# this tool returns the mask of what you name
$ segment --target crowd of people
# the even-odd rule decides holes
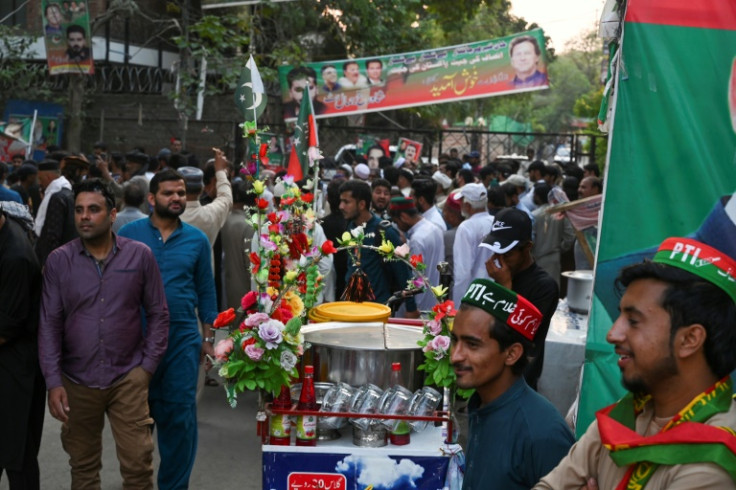
[[[0,405],[0,470],[6,470],[12,489],[38,488],[38,457],[47,391],[49,413],[63,423],[62,442],[70,457],[72,488],[99,488],[102,425],[106,414],[113,430],[124,487],[153,488],[153,430],[161,458],[158,474],[159,489],[187,488],[197,449],[196,390],[201,361],[213,355],[213,322],[219,310],[235,306],[251,287],[248,257],[259,235],[247,218],[247,208],[255,205],[252,180],[240,172],[218,148],[204,165],[183,149],[181,140],[175,138],[153,158],[140,148],[124,154],[108,153],[105,143],[98,142],[89,156],[51,148],[40,163],[15,156],[10,166],[0,163],[0,226],[0,399],[13,401]],[[412,255],[421,255],[430,283],[444,283],[459,309],[453,332],[451,357],[460,387],[477,389],[471,401],[466,488],[484,488],[484,482],[500,481],[504,488],[530,488],[543,478],[539,488],[613,487],[621,478],[639,478],[616,467],[600,447],[619,437],[607,415],[605,428],[599,420],[577,444],[558,412],[535,391],[542,370],[545,337],[561,296],[560,271],[592,266],[575,259],[573,227],[563,216],[548,212],[551,198],[573,201],[603,192],[598,166],[559,165],[538,160],[482,162],[478,150],[460,156],[455,149],[439,157],[436,167],[418,160],[394,159],[378,144],[347,163],[321,159],[317,182],[300,181],[297,185],[314,185],[318,223],[314,240],[336,240],[357,226],[398,246],[407,243]],[[652,408],[633,414],[641,437],[655,434],[692,399],[713,386],[730,393],[724,377],[735,368],[734,285],[714,274],[707,275],[669,257],[666,247],[659,261],[630,267],[621,275],[621,315],[607,336],[617,351],[625,385],[636,396],[647,394]],[[368,278],[375,301],[385,303],[408,283],[412,271],[399,261],[385,262],[372,250],[363,251],[359,266],[341,251],[326,270],[324,302],[342,299],[351,276],[359,267]],[[416,319],[435,304],[431,292],[406,298],[397,314]],[[262,169],[259,178],[267,184],[264,195],[273,207],[283,194],[285,173]],[[666,470],[647,476],[671,489],[676,477],[694,483],[692,473]],[[707,488],[727,488],[720,466],[710,465]],[[736,428],[736,409],[727,404],[714,418]],[[732,323],[708,316],[716,308]],[[688,242],[687,255],[703,244]],[[649,340],[640,328],[657,330]],[[693,422],[713,425],[705,415]]]

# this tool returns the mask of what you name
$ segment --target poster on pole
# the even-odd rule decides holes
[[[687,0],[638,0],[629,4],[625,15],[620,69],[616,78],[616,98],[598,248],[593,300],[587,342],[577,432],[580,436],[593,419],[595,411],[616,401],[624,392],[613,346],[606,342],[606,334],[618,316],[619,296],[613,283],[622,267],[651,257],[664,239],[674,236],[690,236],[736,258],[736,214],[726,211],[736,203],[736,50],[736,3],[713,0],[694,2]]]
[[[282,92],[283,116],[286,121],[296,120],[302,95],[306,91],[312,99],[316,118],[322,118],[433,104],[545,89],[549,87],[544,36],[541,28],[501,38],[416,52],[306,64],[296,67],[287,65],[279,67],[279,78]]]
[[[47,60],[50,75],[69,73],[94,74],[94,71],[88,2],[63,2],[55,0],[42,0],[43,29]]]

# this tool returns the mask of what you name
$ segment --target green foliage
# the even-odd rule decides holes
[[[45,82],[48,74],[47,65],[43,63],[31,63],[26,61],[35,54],[31,47],[34,39],[26,36],[17,26],[10,27],[5,25],[0,25],[0,106],[4,106],[5,102],[10,98],[45,100],[50,100],[52,93]]]
[[[573,111],[576,116],[580,117],[591,118],[591,121],[582,133],[593,136],[600,136],[602,133],[598,130],[597,120],[603,96],[603,86],[598,89],[584,94],[576,100]],[[603,166],[606,160],[608,139],[603,138],[598,138],[596,142],[595,153],[595,161],[599,166],[602,174],[603,172]],[[583,149],[586,153],[590,151],[590,139],[585,145]]]
[[[241,70],[248,58],[243,54],[247,49],[249,38],[241,33],[247,29],[247,25],[236,17],[220,17],[212,15],[206,15],[190,26],[187,35],[174,36],[172,40],[181,52],[181,65],[179,71],[181,90],[170,94],[181,111],[191,117],[195,109],[196,97],[199,90],[201,59],[207,59],[207,73],[216,73],[218,77],[217,83],[207,82],[205,86],[205,95],[214,95],[234,91]]]

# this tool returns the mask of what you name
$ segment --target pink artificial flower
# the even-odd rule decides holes
[[[440,334],[442,330],[442,325],[440,321],[436,319],[433,319],[427,323],[427,327],[429,331],[431,335],[436,336]]]
[[[223,362],[227,361],[230,353],[234,350],[234,344],[233,339],[229,337],[225,339],[218,342],[214,349],[215,356],[216,360]]]
[[[251,360],[256,361],[260,361],[264,353],[264,349],[256,347],[256,346],[252,344],[246,346],[244,350],[246,354]]]
[[[270,318],[266,313],[259,312],[248,316],[245,321],[245,325],[251,328],[257,326],[266,321]]]
[[[395,249],[394,252],[395,255],[401,258],[405,258],[410,252],[410,249],[409,244],[405,243]]]
[[[438,352],[445,353],[449,350],[451,342],[449,337],[443,335],[439,335],[430,342],[433,346],[432,350]]]

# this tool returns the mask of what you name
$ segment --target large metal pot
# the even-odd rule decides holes
[[[388,385],[393,361],[401,363],[402,384],[413,391],[423,386],[423,372],[416,369],[423,361],[423,354],[416,342],[423,338],[422,328],[395,324],[327,322],[307,325],[301,328],[305,338],[312,346],[305,354],[304,363],[315,365],[315,381],[344,382],[356,387],[370,382],[382,388]]]
[[[587,314],[591,303],[593,284],[593,271],[589,270],[579,270],[575,271],[570,271],[562,272],[562,275],[568,278],[567,295],[567,300],[569,309],[574,312]]]

